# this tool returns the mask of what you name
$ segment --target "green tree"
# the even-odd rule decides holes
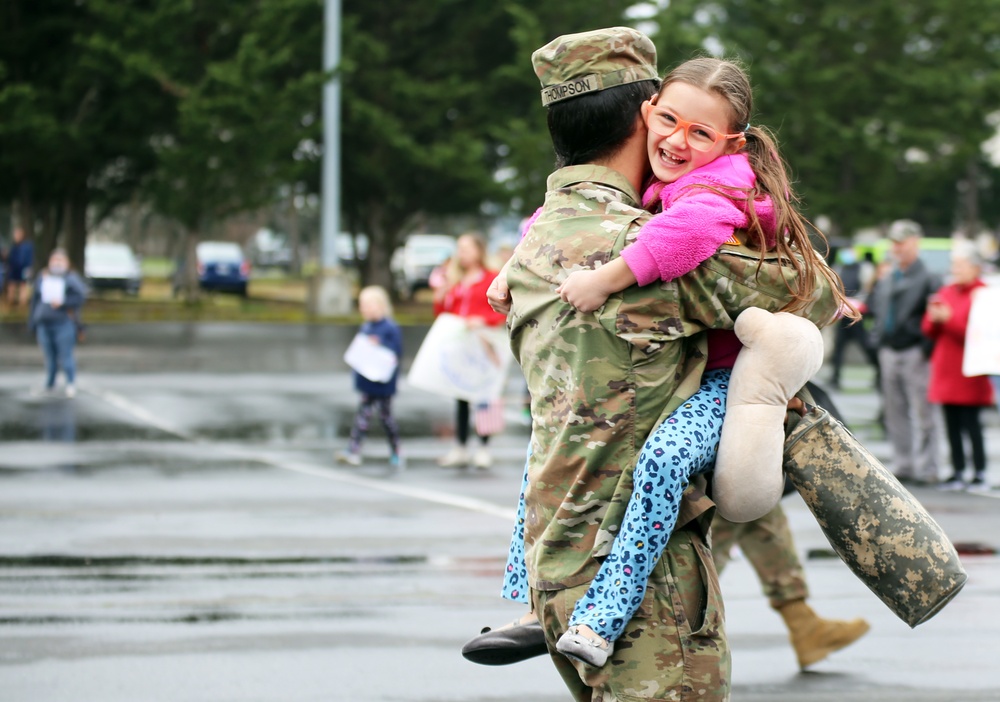
[[[457,0],[385,1],[378,3],[344,0],[343,121],[343,209],[348,229],[367,233],[372,240],[365,278],[385,286],[390,283],[388,259],[407,233],[434,215],[477,213],[484,208],[526,214],[540,204],[553,159],[537,82],[531,67],[530,53],[557,35],[622,23],[624,10],[632,3],[615,0],[582,4],[568,0],[529,2],[525,0],[471,4]]]
[[[990,187],[979,147],[993,132],[986,119],[1000,104],[1000,1],[976,0],[959,4],[942,0],[898,1],[849,0],[834,4],[792,0],[725,0],[708,4],[676,0],[659,17],[662,27],[673,26],[743,59],[751,72],[759,121],[778,132],[783,153],[799,177],[798,188],[811,215],[827,214],[841,231],[910,215],[936,227],[951,227],[958,211],[956,184],[974,171],[980,180],[976,188]],[[667,32],[659,38],[669,44]]]
[[[317,140],[319,95],[324,78],[320,61],[322,5],[316,0],[263,0],[235,11],[231,3],[208,4],[179,9],[169,0],[162,5],[182,40],[156,55],[169,57],[170,82],[176,85],[176,119],[169,130],[156,135],[153,143],[159,164],[144,185],[157,211],[180,222],[186,230],[185,292],[189,296],[197,295],[194,249],[212,224],[229,215],[254,209],[277,200],[281,186],[307,176],[319,157],[317,150],[308,146]]]
[[[55,0],[5,0],[0,11],[0,112],[5,116],[0,122],[0,196],[17,199],[22,221],[29,232],[34,232],[36,220],[42,223],[38,254],[43,260],[55,242],[58,229],[75,265],[82,265],[88,207],[96,204],[99,215],[122,200],[154,162],[147,137],[160,121],[165,105],[159,85],[131,72],[123,72],[101,47],[102,38],[114,36],[122,27],[92,12],[93,3],[66,3]]]

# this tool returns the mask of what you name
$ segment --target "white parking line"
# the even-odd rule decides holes
[[[384,492],[498,517],[511,521],[515,516],[515,511],[478,499],[435,490],[392,483],[382,480],[357,475],[323,465],[313,464],[266,455],[257,450],[244,449],[234,446],[207,442],[182,429],[164,421],[145,408],[114,392],[88,385],[80,390],[88,392],[116,408],[166,433],[192,443],[207,447],[218,453],[223,453],[239,459],[260,462],[282,469]]]

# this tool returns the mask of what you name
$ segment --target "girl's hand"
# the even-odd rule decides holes
[[[556,290],[562,300],[568,303],[581,312],[590,312],[596,310],[605,303],[611,291],[605,290],[601,282],[601,277],[597,271],[587,270],[572,272]]]

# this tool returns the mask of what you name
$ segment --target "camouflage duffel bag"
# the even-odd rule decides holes
[[[784,466],[787,475],[814,515],[833,548],[849,568],[901,619],[912,627],[927,621],[945,606],[964,587],[967,577],[954,547],[942,529],[926,510],[873,455],[838,421],[822,408],[814,407],[791,430],[785,443]]]

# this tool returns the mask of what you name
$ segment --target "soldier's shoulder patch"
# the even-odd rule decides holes
[[[727,241],[723,242],[722,246],[740,246],[742,245],[740,241],[736,236],[735,231]]]

